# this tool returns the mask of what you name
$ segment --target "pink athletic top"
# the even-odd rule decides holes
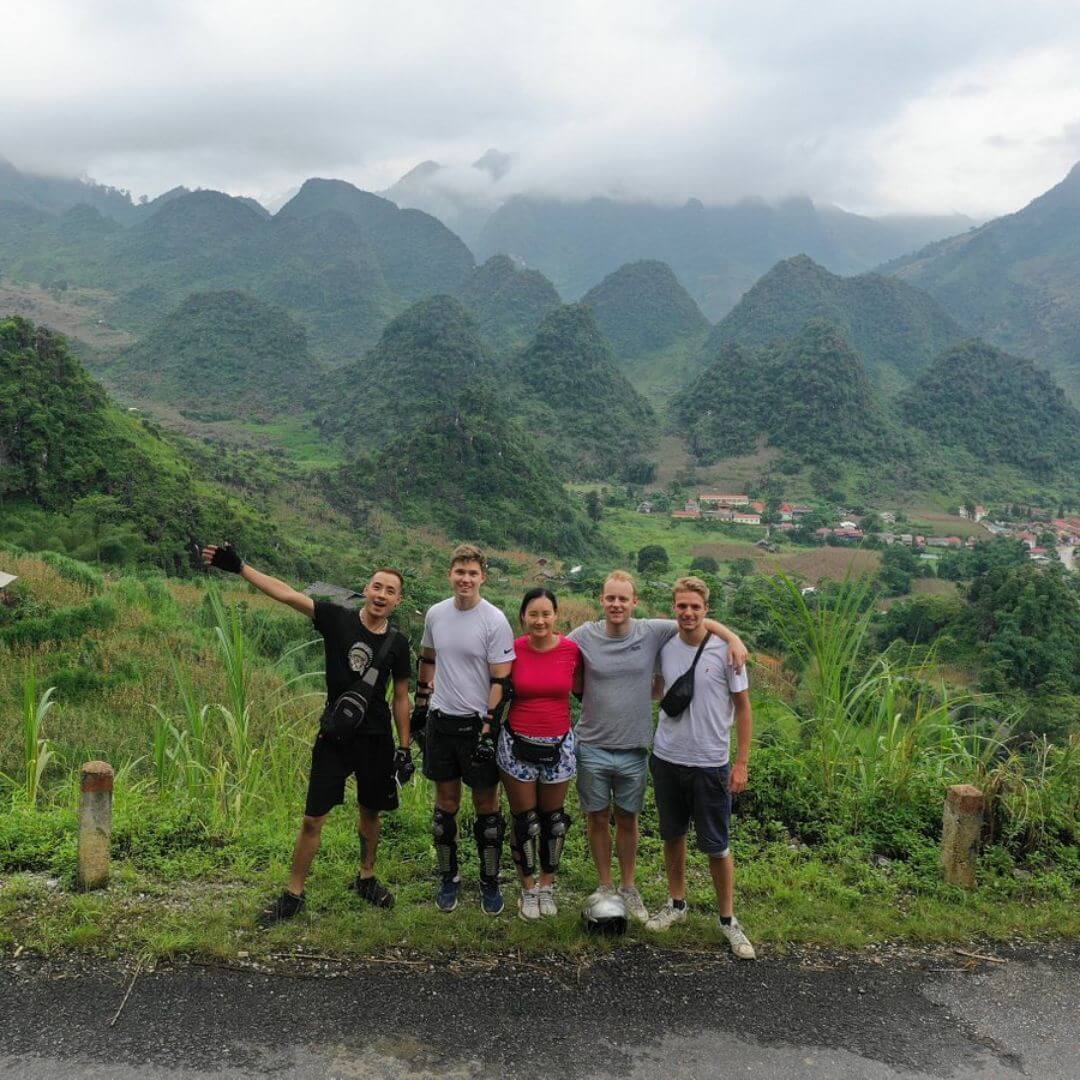
[[[575,642],[563,635],[553,649],[540,653],[532,647],[527,634],[514,640],[515,658],[511,673],[515,693],[509,712],[510,726],[518,734],[536,737],[561,737],[569,731],[571,724],[569,699],[577,669],[582,662],[580,649]]]

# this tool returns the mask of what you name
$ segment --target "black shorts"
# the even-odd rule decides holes
[[[655,798],[659,817],[661,838],[671,840],[686,836],[693,818],[698,849],[711,857],[722,857],[728,854],[731,805],[729,782],[730,765],[702,767],[694,767],[670,763],[652,754],[650,758],[650,770],[653,778]]]
[[[388,734],[360,735],[345,744],[320,735],[314,744],[305,812],[306,816],[321,817],[335,806],[343,803],[347,778],[352,774],[356,780],[358,805],[373,811],[395,810],[398,806],[398,794],[393,765],[395,745],[392,736]]]
[[[474,766],[472,759],[482,722],[479,718],[441,718],[434,713],[429,719],[424,736],[423,775],[433,781],[462,780],[471,790],[482,791],[497,788],[499,781],[498,767],[494,761],[486,765]]]

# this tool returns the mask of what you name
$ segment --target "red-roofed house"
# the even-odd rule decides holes
[[[713,493],[708,492],[704,493],[699,493],[698,500],[701,503],[710,503],[718,505],[735,506],[745,506],[749,504],[749,497],[743,494]]]
[[[760,514],[756,513],[738,512],[733,514],[732,519],[734,523],[748,525],[761,525],[761,519]]]

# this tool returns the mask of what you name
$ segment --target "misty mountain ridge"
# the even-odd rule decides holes
[[[455,295],[475,318],[480,335],[490,346],[499,351],[520,347],[531,339],[548,313],[561,305],[562,301],[550,281],[537,271],[524,268],[505,255],[498,255],[491,258],[472,272],[457,289]]]
[[[931,244],[913,254],[885,266],[882,270],[926,291],[969,329],[1011,353],[1030,357],[1050,369],[1075,402],[1080,402],[1080,163],[1062,181],[1017,212],[993,220],[965,234]]]

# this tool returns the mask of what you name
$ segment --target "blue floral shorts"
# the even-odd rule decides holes
[[[497,744],[496,761],[499,769],[517,780],[551,784],[565,782],[574,777],[577,767],[575,750],[576,742],[573,730],[569,732],[562,744],[558,762],[553,765],[539,765],[522,762],[514,756],[510,734],[507,728],[503,727]],[[557,743],[560,737],[537,737],[538,741]]]

